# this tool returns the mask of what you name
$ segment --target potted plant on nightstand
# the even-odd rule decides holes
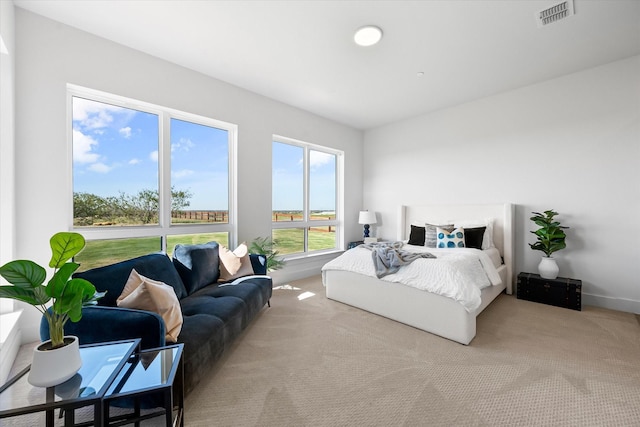
[[[73,376],[80,368],[82,363],[79,352],[78,338],[73,336],[64,336],[64,325],[69,320],[76,322],[81,319],[83,306],[95,304],[105,293],[98,293],[91,283],[83,279],[70,278],[80,265],[68,261],[85,247],[85,239],[80,234],[71,232],[61,232],[54,235],[50,240],[52,255],[49,265],[53,269],[53,275],[45,286],[46,270],[31,260],[14,260],[0,267],[0,275],[12,285],[0,286],[0,297],[18,300],[32,305],[41,312],[48,322],[51,339],[39,345],[34,351],[32,364],[28,379],[31,384],[36,386],[47,387],[62,383]],[[47,309],[46,305],[49,301],[53,301],[51,309]]]
[[[570,227],[563,226],[553,218],[559,214],[552,210],[548,210],[543,213],[531,212],[535,215],[530,218],[534,223],[540,227],[539,229],[531,232],[537,236],[537,240],[534,244],[529,244],[532,249],[542,251],[544,254],[538,267],[539,273],[542,278],[549,279],[555,279],[558,275],[559,269],[555,259],[551,254],[567,247],[565,241],[566,235],[563,230]]]

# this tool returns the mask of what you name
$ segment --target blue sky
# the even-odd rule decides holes
[[[74,165],[73,170],[74,192],[86,192],[104,196],[115,196],[122,192],[134,194],[143,189],[158,190],[159,119],[157,115],[73,97],[73,149]],[[171,118],[171,185],[178,190],[187,190],[192,193],[191,204],[188,209],[209,210],[228,210],[228,138],[227,131]]]
[[[159,117],[154,114],[73,97],[73,178],[74,192],[92,193],[104,197],[118,195],[122,192],[133,195],[144,189],[158,190]],[[171,185],[178,190],[186,190],[192,193],[188,209],[201,210],[228,210],[228,133],[224,130],[171,118]],[[303,148],[281,143],[273,143],[273,210],[303,210]],[[336,156],[310,149],[310,210],[335,210]]]
[[[272,200],[273,210],[303,210],[303,161],[304,151],[302,147],[276,142],[272,145],[272,163],[273,167],[272,176],[273,191]],[[310,211],[335,211],[336,189],[336,156],[310,149],[309,158],[310,175],[309,190],[309,197]]]

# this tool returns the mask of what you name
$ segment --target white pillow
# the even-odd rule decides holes
[[[456,228],[460,227],[465,228],[486,227],[485,232],[483,237],[482,248],[483,250],[491,248],[495,246],[493,239],[493,218],[487,218],[483,219],[474,219],[456,220],[454,224]]]
[[[151,311],[159,314],[165,322],[166,336],[166,341],[176,342],[183,324],[183,318],[179,302],[174,289],[165,283],[153,280],[141,275],[133,268],[121,294],[117,299],[117,306],[122,307]]]
[[[246,243],[242,242],[234,251],[232,251],[222,245],[219,250],[220,268],[220,273],[219,282],[226,282],[241,277],[255,274],[251,262]]]
[[[464,228],[457,228],[452,231],[438,227],[437,228],[437,248],[465,248],[464,232]]]

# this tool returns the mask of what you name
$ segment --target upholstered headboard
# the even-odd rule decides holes
[[[457,221],[493,218],[493,240],[501,255],[508,272],[507,293],[512,293],[513,274],[514,262],[513,256],[514,238],[513,220],[514,212],[514,204],[482,204],[480,205],[430,205],[414,206],[406,205],[400,206],[398,214],[398,226],[397,235],[399,240],[406,240],[409,236],[411,224],[438,223],[454,223]]]

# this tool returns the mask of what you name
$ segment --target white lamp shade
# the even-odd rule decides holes
[[[375,212],[365,211],[360,211],[359,214],[359,218],[358,223],[361,224],[376,224],[376,217]]]

